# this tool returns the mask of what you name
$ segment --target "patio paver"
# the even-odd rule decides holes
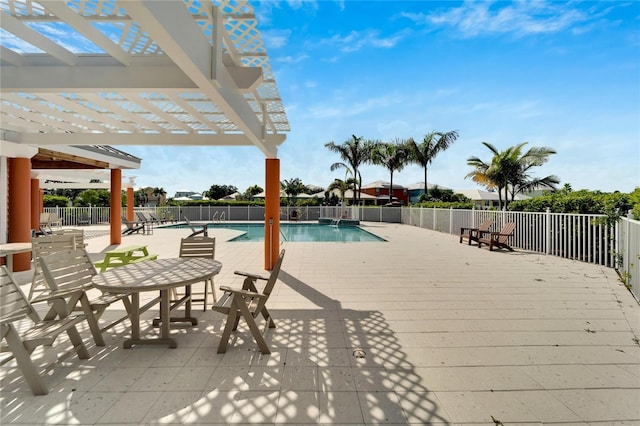
[[[266,332],[272,355],[262,356],[246,327],[241,326],[226,354],[216,354],[224,317],[214,312],[195,312],[200,324],[190,329],[178,326],[171,329],[179,348],[149,347],[121,348],[128,335],[128,321],[105,333],[106,347],[94,347],[87,327],[81,330],[93,358],[84,361],[70,356],[47,373],[48,396],[33,397],[12,360],[1,368],[0,424],[224,424],[233,423],[288,424],[476,424],[544,422],[575,424],[598,422],[640,423],[640,307],[610,268],[526,252],[494,252],[458,243],[458,237],[403,225],[364,223],[367,229],[389,240],[383,243],[284,243],[287,254],[269,306],[278,327]],[[209,234],[217,238],[216,256],[224,265],[214,284],[236,286],[242,283],[233,270],[262,271],[263,243],[227,243],[234,231],[213,229]],[[179,240],[189,231],[156,228],[153,234],[124,236],[121,245],[144,244],[161,258],[178,256]],[[97,261],[110,248],[108,234],[87,239],[89,253]],[[54,360],[57,352],[48,347],[33,354],[42,365]],[[156,333],[150,322],[156,312],[145,312],[142,333]],[[28,272],[15,274],[27,290],[31,277]],[[104,315],[122,315],[117,306]],[[65,350],[63,341],[53,347]]]

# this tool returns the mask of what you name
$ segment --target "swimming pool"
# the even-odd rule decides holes
[[[328,225],[300,223],[293,224],[285,223],[280,223],[280,242],[384,242],[385,240],[359,227],[354,226],[342,227]],[[258,223],[208,223],[208,229],[214,229],[218,228],[242,231],[244,233],[229,241],[234,242],[255,242],[264,241],[264,224]],[[189,227],[183,224],[163,226],[163,228],[176,228],[183,229]]]

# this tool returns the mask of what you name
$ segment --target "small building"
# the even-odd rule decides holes
[[[475,208],[480,209],[499,208],[499,198],[497,193],[492,191],[488,191],[476,189],[467,189],[465,190],[455,190],[454,192],[464,195],[472,200],[474,204]],[[523,200],[532,198],[521,194],[517,194],[515,197],[516,200]],[[504,198],[503,201],[504,204]]]
[[[408,196],[410,203],[415,204],[419,202],[419,197],[425,193],[424,188],[424,182],[417,182],[407,186]],[[428,189],[430,190],[436,187],[443,189],[452,189],[441,185],[427,183]]]
[[[380,181],[380,180],[362,186],[361,193],[376,197],[377,200],[376,205],[384,205],[389,202],[390,186],[390,182]],[[409,198],[408,195],[408,189],[402,185],[394,184],[391,193],[392,196],[391,201],[396,202],[400,205],[408,205]]]
[[[175,193],[174,198],[175,201],[199,200],[203,200],[208,198],[204,197],[203,197],[202,193],[195,192],[187,189],[181,189]]]

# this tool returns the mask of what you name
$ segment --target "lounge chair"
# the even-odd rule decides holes
[[[290,213],[289,220],[292,221],[298,221],[299,217],[299,214],[297,210],[292,210]]]
[[[208,236],[208,233],[207,224],[202,225],[193,225],[185,215],[184,219],[187,224],[191,230],[192,232],[187,238],[202,234],[204,236]],[[196,226],[198,226],[202,228],[200,229],[196,229]]]
[[[132,311],[128,293],[116,294],[103,292],[97,297],[78,298],[78,290],[87,291],[95,288],[92,281],[97,272],[92,262],[84,248],[81,249],[69,250],[58,252],[40,258],[40,263],[44,277],[50,290],[50,295],[57,295],[63,297],[67,300],[68,311],[82,309],[87,318],[92,335],[97,346],[104,346],[105,343],[101,333],[129,318]],[[126,315],[100,329],[97,321],[109,305],[118,301],[122,301],[126,311]]]
[[[269,277],[237,271],[234,274],[245,277],[242,289],[235,289],[224,286],[219,287],[224,293],[217,302],[213,305],[212,310],[225,314],[227,318],[217,353],[225,353],[232,332],[237,329],[240,319],[244,318],[262,354],[270,354],[269,348],[255,320],[258,315],[263,315],[267,328],[275,328],[276,326],[266,307],[266,303],[277,280],[285,252],[282,250]],[[266,283],[261,293],[257,289],[256,284],[257,280],[264,280]]]
[[[460,238],[459,242],[462,243],[464,238],[468,240],[468,245],[471,245],[472,241],[478,242],[478,235],[483,232],[489,232],[491,227],[493,224],[492,220],[488,219],[483,222],[478,228],[472,228],[464,227],[460,228]]]
[[[37,231],[37,235],[46,235],[51,234],[52,230],[50,222],[51,217],[51,213],[43,212],[41,214],[40,212],[39,222],[39,226]]]
[[[181,239],[179,257],[184,258],[202,258],[215,259],[215,238],[212,238],[204,236],[195,236]],[[203,299],[191,299],[192,302],[203,302],[203,311],[206,311],[208,300],[209,289],[210,290],[213,298],[213,302],[217,301],[213,279],[213,278],[204,281],[204,293],[192,293],[192,297],[195,294],[203,294]],[[173,298],[177,299],[181,296],[176,288],[174,289]]]
[[[59,334],[66,332],[72,344],[75,351],[80,359],[88,359],[90,356],[75,325],[87,319],[84,314],[69,316],[64,300],[55,296],[41,300],[51,303],[57,318],[42,321],[36,311],[27,300],[24,294],[15,282],[5,266],[1,266],[0,271],[0,326],[1,340],[6,341],[6,345],[0,345],[0,351],[8,350],[12,353],[25,379],[29,385],[33,394],[38,395],[44,395],[48,393],[48,389],[41,376],[38,368],[33,362],[30,355],[39,346],[51,346]],[[28,317],[33,321],[33,325],[27,330],[23,329],[22,324],[16,328],[12,322],[22,321]],[[77,292],[84,294],[81,290]]]
[[[488,245],[491,252],[494,247],[499,248],[505,248],[512,252],[513,250],[508,243],[509,238],[513,236],[516,226],[515,222],[506,222],[502,228],[499,232],[485,232],[479,233],[478,244],[479,249],[483,243]]]
[[[139,233],[140,229],[144,231],[144,223],[140,223],[136,221],[129,221],[125,218],[127,217],[122,216],[122,224],[126,225],[127,228],[122,231],[122,235],[129,235],[134,233]]]

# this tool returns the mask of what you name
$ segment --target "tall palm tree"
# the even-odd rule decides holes
[[[408,142],[411,152],[411,162],[421,165],[424,170],[424,193],[428,195],[427,174],[428,167],[436,156],[442,151],[446,150],[458,137],[458,131],[441,132],[433,131],[424,136],[423,141],[418,145],[413,139],[409,139]]]
[[[362,177],[359,168],[361,165],[366,164],[369,160],[371,152],[372,142],[363,140],[363,137],[357,137],[353,134],[351,139],[345,141],[342,145],[338,145],[333,142],[326,143],[325,147],[334,152],[338,153],[343,161],[334,163],[330,167],[331,171],[341,168],[345,168],[350,171],[357,182],[353,197],[353,205],[359,203],[360,199],[360,192],[362,184]]]
[[[395,171],[401,171],[408,162],[410,154],[410,149],[407,140],[402,140],[397,138],[392,142],[387,143],[381,142],[376,143],[371,155],[371,162],[377,165],[381,165],[385,167],[389,170],[390,174],[389,203],[392,203],[393,191],[393,176]]]

